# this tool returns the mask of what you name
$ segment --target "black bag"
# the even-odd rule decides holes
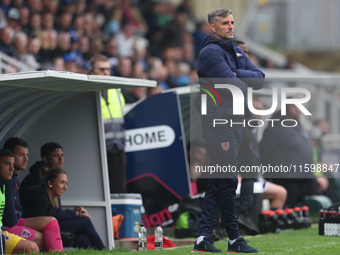
[[[185,197],[180,201],[178,209],[176,213],[173,217],[175,221],[176,222],[183,213],[189,213],[188,222],[189,227],[187,228],[175,228],[175,236],[176,238],[197,237],[198,234],[199,222],[201,214],[201,206],[203,201],[202,197],[193,198],[187,197]]]
[[[65,247],[75,247],[75,238],[74,234],[73,234],[70,232],[65,232],[61,231],[60,233],[62,240],[64,248]]]

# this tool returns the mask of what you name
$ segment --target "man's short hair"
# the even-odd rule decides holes
[[[218,18],[218,17],[222,16],[223,18],[233,13],[232,12],[230,9],[221,8],[217,8],[219,9],[216,9],[208,13],[208,20],[209,24],[215,24]]]
[[[8,150],[14,152],[15,147],[18,146],[23,146],[24,148],[28,148],[28,143],[22,139],[17,137],[11,137],[6,140],[4,145],[3,148]]]
[[[63,150],[62,146],[59,144],[54,142],[50,142],[45,144],[41,147],[40,151],[41,155],[41,158],[45,157],[43,156],[49,157],[49,156],[54,150],[59,149],[59,148]]]
[[[244,45],[247,44],[243,41],[239,40],[233,40],[233,41],[237,46],[240,45]]]
[[[6,149],[0,149],[0,158],[6,156],[10,157],[14,157],[14,156],[13,152]]]
[[[96,54],[98,55],[94,55],[90,60],[90,65],[91,69],[93,69],[96,62],[101,61],[109,61],[109,60],[106,56],[101,54]]]

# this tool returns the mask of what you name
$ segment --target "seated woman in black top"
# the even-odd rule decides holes
[[[35,192],[32,206],[30,208],[30,212],[26,212],[32,217],[43,216],[54,216],[58,221],[61,231],[70,232],[75,235],[75,247],[87,249],[87,248],[104,249],[105,247],[100,237],[93,226],[90,215],[87,212],[84,207],[78,207],[74,210],[62,210],[61,205],[60,198],[67,189],[68,180],[65,171],[57,168],[58,169],[50,169],[46,177],[44,187],[41,189]]]

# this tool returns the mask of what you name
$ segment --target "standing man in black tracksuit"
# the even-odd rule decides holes
[[[234,101],[241,98],[233,98],[233,94],[227,88],[217,89],[214,91],[215,84],[230,84],[243,94],[244,98],[246,98],[248,87],[253,87],[253,89],[258,89],[262,88],[264,80],[264,75],[259,69],[254,66],[244,52],[232,42],[234,30],[234,22],[231,10],[221,8],[211,11],[208,15],[208,19],[212,33],[205,38],[203,42],[198,61],[198,75],[200,80],[202,95],[209,89],[220,96],[220,101],[218,105],[211,97],[206,96],[206,113],[203,115],[203,99],[202,102],[201,111],[203,135],[207,142],[211,160],[211,166],[223,166],[237,168],[237,154],[242,137],[244,118],[250,114],[247,104],[247,100],[244,100],[244,110],[243,114],[235,115],[233,107]],[[235,252],[258,253],[257,249],[250,247],[240,235],[237,223],[237,219],[235,211],[235,200],[237,184],[237,172],[218,175],[211,175],[213,178],[208,179],[207,187],[202,207],[198,238],[194,247],[193,252],[216,252],[221,253],[222,251],[214,247],[210,237],[211,230],[214,223],[217,210],[221,206],[222,219],[229,237],[228,248],[228,252]],[[221,119],[229,122],[225,125],[213,125],[215,119]],[[236,125],[231,125],[232,122],[240,123]]]

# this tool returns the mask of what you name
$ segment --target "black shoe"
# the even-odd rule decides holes
[[[258,250],[252,247],[247,244],[247,240],[246,242],[243,237],[240,237],[236,239],[236,241],[232,244],[231,245],[229,241],[228,244],[228,248],[227,252],[230,253],[258,253]]]
[[[192,252],[205,252],[218,253],[222,253],[222,250],[218,249],[215,246],[214,248],[213,242],[209,239],[211,238],[204,237],[203,239],[199,240],[200,238],[196,241],[193,249]],[[198,244],[197,241],[200,241]]]
[[[260,233],[258,228],[255,225],[252,220],[248,217],[246,217],[242,215],[240,215],[237,219],[237,220],[239,227],[246,230],[247,234],[252,235],[256,235]]]

